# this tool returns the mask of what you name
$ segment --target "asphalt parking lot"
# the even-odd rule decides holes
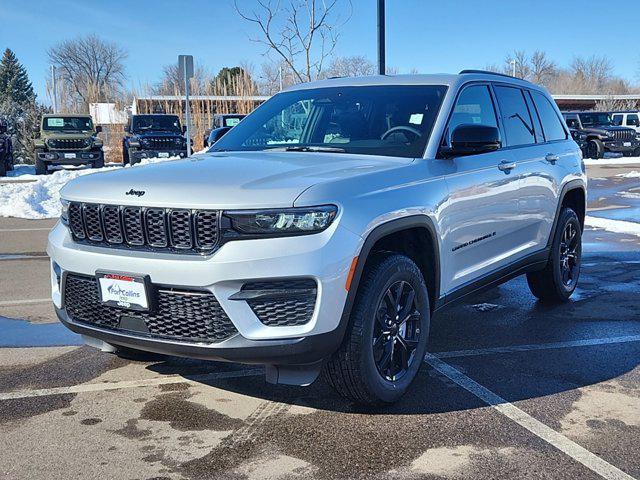
[[[554,307],[540,305],[530,294],[521,277],[434,318],[424,368],[407,396],[394,407],[374,410],[359,409],[340,399],[320,381],[305,389],[265,384],[261,368],[156,356],[127,361],[80,345],[78,339],[57,324],[48,297],[48,258],[43,254],[47,231],[54,222],[0,218],[0,439],[0,478],[247,479],[572,478],[628,479],[640,476],[640,237],[600,230],[586,230],[582,277],[572,302]],[[630,220],[633,196],[617,196],[620,191],[636,193],[640,180],[617,176],[640,166],[612,167],[591,168],[590,213],[612,212],[612,218]]]

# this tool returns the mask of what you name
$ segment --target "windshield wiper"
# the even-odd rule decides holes
[[[303,152],[317,152],[340,153],[346,153],[346,150],[344,148],[336,147],[312,146],[306,146],[296,145],[298,146],[277,147],[269,148],[265,149],[270,151]]]

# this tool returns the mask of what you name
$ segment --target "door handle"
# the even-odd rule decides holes
[[[516,167],[516,163],[514,162],[502,161],[498,166],[499,170],[504,171],[502,172],[508,173]]]
[[[559,160],[559,156],[558,155],[549,153],[545,156],[545,160],[550,163],[553,164],[554,164]]]

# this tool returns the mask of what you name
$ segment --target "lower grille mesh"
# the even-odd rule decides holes
[[[171,290],[154,287],[155,307],[152,311],[146,312],[133,311],[104,305],[100,300],[96,278],[71,274],[67,274],[64,283],[64,305],[71,320],[104,328],[118,330],[122,315],[142,319],[153,337],[168,338],[187,341],[218,342],[235,335],[237,331],[213,294],[204,292]]]
[[[265,326],[298,326],[306,324],[311,320],[315,307],[317,292],[317,286],[314,280],[308,279],[294,279],[292,280],[254,282],[243,285],[242,291],[259,291],[264,293],[264,298],[250,299],[246,301],[254,313]],[[273,292],[273,297],[269,296],[269,292]]]

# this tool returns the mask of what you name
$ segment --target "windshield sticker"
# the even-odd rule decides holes
[[[227,127],[233,127],[237,125],[240,121],[240,119],[236,118],[227,118],[225,122]]]
[[[62,118],[47,118],[47,126],[52,127],[63,127],[64,125],[64,119]]]
[[[416,114],[412,114],[410,117],[409,123],[413,124],[420,125],[422,124],[423,118],[424,115],[421,113],[414,113]]]

